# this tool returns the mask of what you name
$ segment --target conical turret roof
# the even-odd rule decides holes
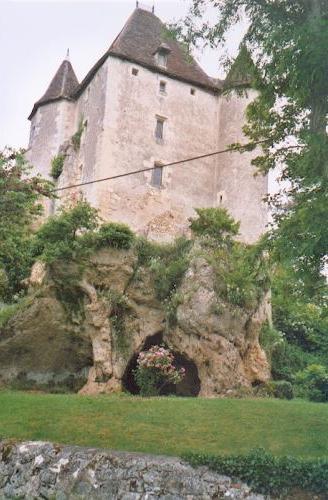
[[[70,99],[74,91],[78,87],[79,83],[72,66],[69,60],[65,59],[61,64],[51,82],[44,95],[35,103],[32,111],[29,117],[30,120],[35,113],[39,106],[54,101],[64,98],[65,99]]]

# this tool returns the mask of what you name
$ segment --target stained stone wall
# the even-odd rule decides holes
[[[20,498],[31,499],[70,499],[145,500],[163,499],[168,500],[207,500],[223,498],[235,499],[264,500],[264,496],[254,494],[247,485],[210,471],[205,467],[193,468],[178,458],[109,451],[97,449],[55,445],[50,443],[38,442],[28,442],[17,444],[2,442],[0,446],[1,459],[0,464],[0,497],[4,499]]]
[[[231,97],[227,99],[211,91],[196,87],[191,95],[191,85],[160,74],[133,63],[109,56],[79,97],[75,102],[61,100],[39,107],[31,123],[31,135],[28,159],[42,175],[49,175],[51,160],[58,152],[66,156],[63,172],[56,183],[61,187],[153,167],[156,162],[164,164],[222,150],[235,141],[243,141],[242,128],[246,106],[253,95],[248,98]],[[114,180],[92,184],[62,192],[63,201],[73,202],[83,196],[95,207],[99,209],[103,219],[128,223],[137,233],[159,241],[170,240],[179,234],[188,234],[188,218],[194,215],[194,208],[224,206],[241,222],[241,238],[248,242],[256,241],[265,229],[267,221],[267,211],[261,199],[267,194],[267,177],[254,177],[254,168],[250,165],[252,154],[227,153],[169,167],[163,169],[163,182],[160,188],[152,186],[150,171]],[[79,149],[73,150],[71,143],[72,135],[77,131],[81,119],[85,124]],[[155,139],[155,130],[157,117],[164,119],[164,140]],[[57,200],[51,206],[52,211],[60,206],[61,201]],[[160,82],[166,82],[165,94],[160,91]],[[132,69],[138,70],[138,74],[133,76]]]

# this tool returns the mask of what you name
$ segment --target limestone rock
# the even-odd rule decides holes
[[[71,390],[82,388],[80,393],[87,394],[115,392],[126,389],[132,392],[137,391],[133,375],[138,354],[142,350],[163,342],[173,349],[177,364],[186,368],[186,378],[177,388],[177,394],[213,397],[241,387],[251,387],[251,383],[267,381],[270,376],[269,366],[265,355],[259,344],[259,335],[262,324],[268,317],[268,308],[266,299],[252,311],[227,303],[216,293],[213,270],[205,258],[196,251],[191,251],[189,267],[177,292],[179,296],[175,326],[168,325],[165,304],[157,299],[152,268],[138,266],[136,253],[132,250],[126,251],[110,249],[104,249],[95,253],[81,275],[77,266],[69,263],[61,266],[49,273],[34,268],[30,298],[33,302],[9,322],[5,332],[0,333],[0,376],[3,383],[33,382],[32,386],[43,388],[65,387],[64,378],[72,379]],[[67,298],[67,288],[72,287]]]
[[[178,458],[101,450],[97,449],[66,446],[56,446],[50,443],[38,442],[29,442],[14,444],[3,442],[0,446],[0,498],[46,498],[87,500],[92,499],[148,500],[154,499],[177,500],[209,500],[223,498],[229,498],[233,500],[264,500],[264,496],[253,493],[246,484],[233,482],[230,478],[211,471],[205,467],[194,468]]]

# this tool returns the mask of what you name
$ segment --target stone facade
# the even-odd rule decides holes
[[[59,153],[65,154],[64,170],[57,182],[59,188],[72,184],[77,184],[172,162],[225,149],[230,143],[243,140],[242,129],[245,109],[253,94],[251,90],[248,97],[223,97],[218,84],[205,75],[195,62],[186,63],[180,47],[173,41],[168,42],[170,49],[167,68],[158,66],[153,51],[164,27],[157,17],[141,9],[136,9],[112,47],[73,93],[46,94],[34,107],[31,116],[31,135],[28,153],[28,159],[38,172],[45,176],[49,175],[52,158]],[[99,210],[103,219],[125,222],[137,232],[152,239],[163,240],[188,231],[188,218],[194,214],[194,208],[224,206],[241,222],[241,238],[252,243],[264,232],[268,214],[262,200],[267,193],[267,177],[254,177],[254,169],[250,164],[252,154],[227,153],[162,169],[162,186],[152,186],[152,170],[118,179],[88,185],[61,192],[61,199],[49,205],[48,214],[62,203],[84,197]],[[73,148],[71,138],[83,122],[80,148]],[[164,120],[163,140],[155,137],[157,119]],[[126,45],[134,35],[138,51]],[[64,81],[56,87],[65,88],[64,77],[55,75]],[[148,59],[142,59],[143,51],[147,54]]]

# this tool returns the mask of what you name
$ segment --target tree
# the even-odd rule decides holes
[[[24,157],[24,152],[7,148],[0,152],[0,281],[0,300],[11,301],[15,295],[22,289],[21,281],[28,275],[33,259],[31,252],[31,225],[42,212],[41,198],[51,196],[52,184],[38,176],[31,176],[31,168],[27,163]]]
[[[189,42],[191,36],[190,19],[194,18],[196,24],[202,17],[206,8],[214,8],[220,18],[214,24],[204,23],[194,31],[193,41],[202,38],[213,47],[224,43],[229,29],[246,14],[249,23],[248,30],[241,44],[242,50],[235,65],[230,64],[229,91],[233,85],[233,75],[241,71],[248,76],[248,80],[259,93],[257,98],[247,107],[247,120],[244,131],[252,144],[262,142],[262,153],[252,161],[262,173],[266,173],[277,166],[281,167],[281,179],[288,181],[289,187],[288,192],[272,197],[269,201],[274,208],[275,226],[270,235],[276,258],[282,260],[289,259],[291,265],[302,277],[303,282],[313,286],[314,293],[317,281],[323,269],[328,250],[327,211],[328,205],[328,140],[326,131],[328,107],[328,1],[321,0],[192,0],[191,14],[187,20],[187,34]],[[250,71],[250,57],[255,69]]]

